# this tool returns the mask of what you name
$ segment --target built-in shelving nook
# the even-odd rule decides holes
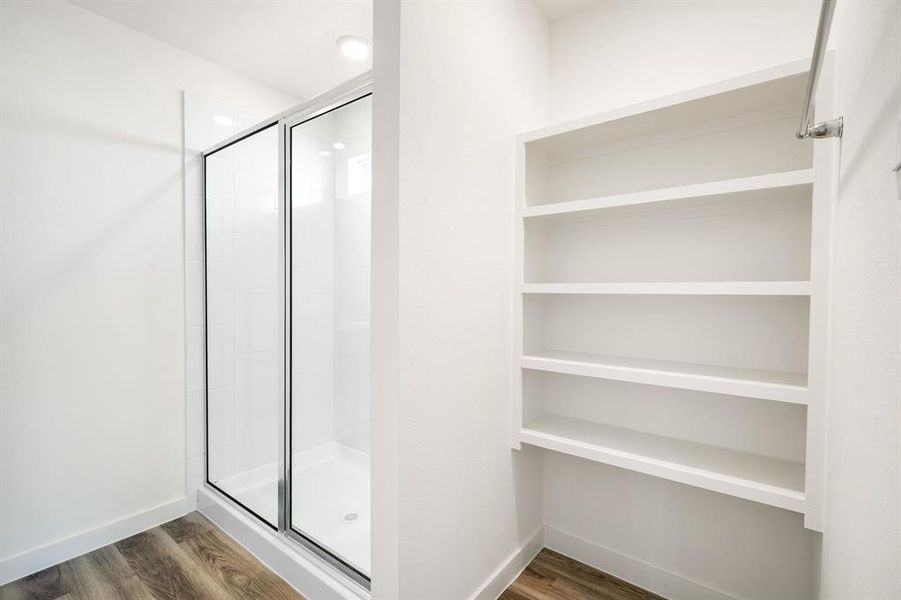
[[[798,140],[795,135],[807,78],[807,62],[800,62],[518,136],[514,324],[513,446],[526,444],[805,514],[806,527],[822,530],[823,420],[826,396],[829,248],[838,146],[835,140]],[[819,95],[820,109],[831,111],[831,72],[827,63]]]

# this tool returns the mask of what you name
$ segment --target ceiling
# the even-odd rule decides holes
[[[74,3],[110,19],[303,100],[325,91],[370,68],[371,60],[356,62],[346,59],[336,47],[335,41],[340,35],[353,34],[372,40],[372,1],[365,0],[69,0]]]
[[[350,34],[372,41],[372,0],[69,0],[91,11],[294,96],[300,101],[327,90],[370,68],[371,60],[356,62],[346,59],[336,48],[335,41],[339,36]],[[534,0],[549,20],[553,20],[595,3],[600,0]]]

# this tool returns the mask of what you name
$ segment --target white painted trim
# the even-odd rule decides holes
[[[826,427],[830,389],[831,303],[831,280],[834,261],[835,218],[841,168],[841,139],[815,141],[813,155],[815,178],[813,187],[811,233],[811,281],[812,291],[809,316],[808,366],[810,397],[807,413],[806,452],[806,493],[805,528],[823,532],[825,516],[825,483],[827,475],[826,455],[827,431]],[[828,51],[826,57],[817,94],[817,109],[830,114],[837,112],[835,86],[835,51]]]
[[[511,407],[510,428],[510,444],[513,449],[521,450],[519,432],[524,423],[523,416],[523,372],[520,366],[520,358],[525,349],[523,342],[524,297],[515,291],[525,284],[525,229],[524,212],[526,205],[525,191],[526,187],[525,175],[526,171],[526,151],[524,143],[517,139],[515,147],[515,197],[514,208],[513,281],[514,285],[511,289],[511,338],[512,357],[510,403]]]
[[[25,577],[46,568],[71,559],[185,515],[187,508],[187,498],[181,497],[174,500],[69,536],[43,546],[0,560],[0,585]]]
[[[209,488],[205,487],[198,491],[197,509],[270,569],[305,597],[318,600],[369,600],[371,594],[335,568],[326,563],[310,551],[257,521]]]
[[[522,572],[541,550],[544,546],[544,527],[540,527],[530,536],[528,540],[511,554],[489,577],[470,598],[470,600],[496,600],[500,595]]]
[[[546,547],[579,561],[594,567],[630,583],[653,592],[671,600],[737,600],[734,596],[672,573],[628,555],[550,526],[545,526],[544,537]]]

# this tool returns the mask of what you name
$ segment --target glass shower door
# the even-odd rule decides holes
[[[289,487],[291,529],[367,578],[370,567],[370,477],[369,473],[370,391],[369,369],[370,279],[371,97],[365,96],[309,120],[288,126],[287,150],[290,154],[290,277],[291,281]]]
[[[207,482],[271,526],[277,529],[279,508],[278,485],[280,461],[279,432],[281,427],[282,399],[278,386],[282,372],[279,363],[281,338],[277,330],[281,326],[279,296],[281,286],[279,234],[278,230],[279,144],[278,127],[274,124],[251,135],[239,139],[205,156],[205,265],[207,384]]]
[[[305,545],[367,588],[370,568],[370,377],[369,373],[370,279],[371,100],[368,81],[352,81],[204,152],[204,261],[206,356],[206,479],[208,486],[279,533]]]

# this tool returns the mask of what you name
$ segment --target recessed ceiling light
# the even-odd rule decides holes
[[[218,125],[226,127],[230,127],[233,123],[233,121],[230,117],[223,115],[217,115],[213,117],[213,121]]]
[[[326,150],[322,150],[319,154],[324,157],[327,157],[331,155],[331,152],[330,152]]]
[[[344,143],[340,142],[336,142],[333,144],[333,148],[337,150],[341,150],[345,148],[346,147]]]
[[[369,45],[366,39],[353,35],[345,35],[338,38],[336,41],[337,46],[345,56],[351,60],[358,61],[366,59],[369,55]]]

